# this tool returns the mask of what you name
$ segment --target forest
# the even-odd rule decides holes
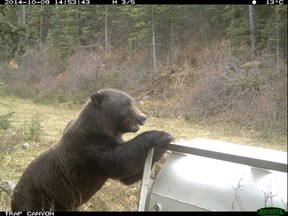
[[[73,6],[39,5],[32,6],[22,5],[0,5],[0,80],[1,94],[33,99],[37,103],[69,103],[82,104],[92,92],[102,88],[117,88],[127,92],[146,106],[147,112],[159,117],[182,117],[191,122],[219,122],[253,128],[268,136],[286,136],[287,127],[287,5],[143,5],[123,6],[105,5]]]
[[[93,92],[103,88],[115,88],[126,92],[134,98],[138,107],[150,117],[140,131],[159,129],[172,133],[176,140],[201,137],[266,148],[287,151],[287,5],[188,5],[132,5],[128,6],[104,5],[32,5],[0,5],[0,210],[10,211],[11,190],[31,160],[58,141],[67,123],[77,115],[81,107]],[[81,211],[95,210],[100,211],[136,211],[139,198],[140,182],[130,186],[124,186],[118,181],[110,179],[92,199],[81,207]],[[136,134],[128,134],[126,138],[132,138]]]

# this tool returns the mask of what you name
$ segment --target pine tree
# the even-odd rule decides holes
[[[25,41],[23,41],[23,38],[25,38],[25,29],[22,22],[18,19],[20,12],[20,7],[13,6],[1,5],[0,8],[0,60],[5,61],[6,61],[14,57],[19,54],[22,54],[24,49],[25,49]]]
[[[57,48],[60,64],[60,71],[64,70],[66,66],[67,57],[76,49],[75,44],[77,36],[77,30],[76,7],[74,6],[69,6],[63,7],[59,6],[55,6],[54,12],[52,18],[54,26],[52,27],[51,34],[52,39],[54,48]]]

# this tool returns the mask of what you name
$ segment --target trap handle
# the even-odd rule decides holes
[[[149,152],[146,160],[145,163],[143,175],[141,186],[140,194],[140,198],[138,207],[138,211],[143,211],[145,210],[145,206],[147,203],[147,196],[149,188],[149,182],[151,170],[152,164],[153,155],[154,151],[154,148],[152,148],[150,152]]]

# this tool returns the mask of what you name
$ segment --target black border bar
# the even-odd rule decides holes
[[[223,5],[238,4],[247,5],[251,4],[256,5],[280,5],[287,4],[288,0],[198,0],[194,1],[188,0],[177,0],[173,1],[163,0],[0,0],[0,4],[11,5],[94,5],[92,4],[98,5],[102,4],[111,5],[146,5],[150,4],[157,5],[157,4],[162,5],[168,4],[173,5],[181,4],[196,5],[218,5],[225,4]]]

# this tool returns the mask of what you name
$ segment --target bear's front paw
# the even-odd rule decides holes
[[[166,132],[162,131],[154,131],[154,136],[152,137],[152,141],[155,147],[161,147],[175,141],[175,138],[173,136]]]

